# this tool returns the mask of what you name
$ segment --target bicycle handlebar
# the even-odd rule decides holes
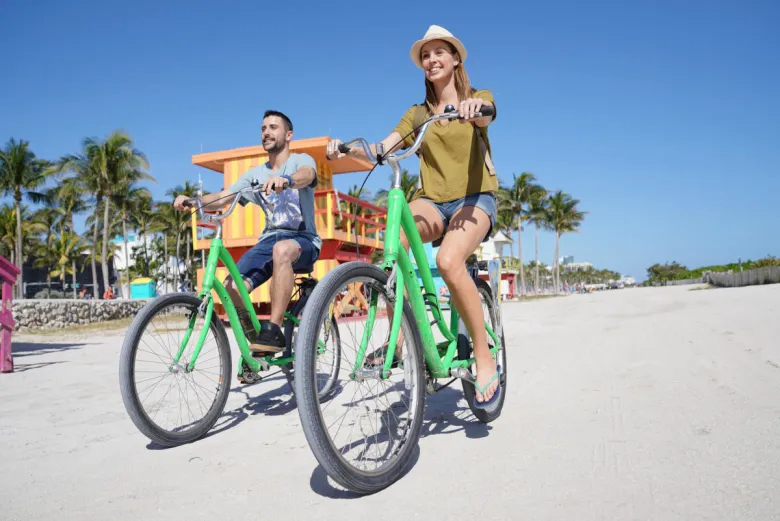
[[[412,146],[404,152],[400,154],[388,154],[386,157],[382,152],[378,150],[381,160],[389,159],[400,161],[409,157],[417,151],[431,123],[441,120],[452,120],[460,118],[459,114],[453,105],[447,105],[443,113],[436,114],[428,118],[420,128],[420,130]],[[374,162],[378,162],[380,158],[371,152],[370,145],[364,138],[356,138],[349,142],[340,144],[338,147],[339,152],[346,154],[351,150],[352,146],[359,144],[363,147],[366,156]],[[491,106],[482,106],[476,116],[477,118],[491,116],[495,114],[495,109]],[[381,143],[377,143],[377,148],[381,148]]]
[[[221,214],[205,214],[200,198],[192,198],[183,202],[182,205],[187,208],[196,208],[199,215],[206,221],[216,222],[224,219],[230,215],[243,194],[257,192],[260,198],[263,211],[268,214],[267,202],[262,194],[262,185],[257,181],[253,180],[250,186],[243,189],[234,194],[233,200],[227,210]],[[289,189],[289,185],[284,188]]]

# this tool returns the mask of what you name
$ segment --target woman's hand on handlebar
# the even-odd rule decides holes
[[[344,143],[338,139],[334,139],[329,141],[327,145],[326,154],[327,158],[331,160],[336,159],[340,159],[346,157],[346,154],[339,150],[339,147]]]
[[[480,98],[469,98],[460,102],[458,109],[461,123],[480,121],[487,123],[491,122],[494,111],[492,104]],[[479,116],[483,108],[490,114]]]
[[[458,109],[461,122],[470,122],[483,117],[477,118],[476,115],[480,112],[480,108],[485,104],[485,100],[478,98],[468,98],[460,102]]]

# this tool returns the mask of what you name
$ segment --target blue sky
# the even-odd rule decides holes
[[[563,236],[560,253],[642,279],[649,264],[675,260],[692,267],[780,253],[780,3],[774,1],[608,2],[448,2],[445,9],[419,2],[366,3],[246,2],[121,2],[15,2],[3,6],[0,138],[3,144],[11,137],[27,139],[38,156],[51,159],[78,151],[84,136],[102,137],[114,129],[126,129],[149,158],[157,184],[149,187],[159,199],[167,189],[202,174],[207,190],[220,189],[221,175],[191,165],[192,154],[258,144],[262,113],[269,107],[287,112],[295,122],[296,138],[323,136],[384,139],[410,105],[423,99],[422,74],[408,58],[409,47],[432,24],[443,25],[464,41],[469,53],[466,66],[475,87],[493,90],[500,115],[489,131],[498,173],[506,181],[524,171],[533,172],[544,186],[571,193],[589,213],[580,233]],[[541,261],[551,263],[555,237],[543,232],[540,242]],[[366,184],[373,191],[386,187],[389,169],[380,166]],[[343,189],[362,181],[364,173],[336,177],[336,186]],[[526,260],[533,251],[533,231],[522,234]],[[416,159],[406,165],[415,172]]]

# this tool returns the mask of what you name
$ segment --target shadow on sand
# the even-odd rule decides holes
[[[421,434],[421,438],[436,435],[463,433],[467,438],[476,439],[488,436],[492,427],[477,420],[463,400],[463,393],[455,388],[447,387],[430,396],[426,396],[426,407]],[[311,490],[324,497],[335,499],[356,499],[364,496],[344,489],[330,480],[323,468],[318,465],[313,472],[310,481]],[[420,457],[420,449],[417,445],[407,466],[401,475],[400,480],[414,469]],[[369,440],[367,438],[350,444],[358,446],[362,444],[368,445]]]
[[[14,358],[35,355],[41,355],[67,351],[84,347],[89,344],[83,343],[43,343],[21,342],[12,342],[12,354]]]

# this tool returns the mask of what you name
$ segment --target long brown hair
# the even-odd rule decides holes
[[[469,78],[462,61],[455,47],[450,43],[445,41],[454,57],[459,61],[459,65],[455,67],[454,73],[456,90],[459,101],[469,98],[474,93],[476,89],[472,88],[470,82]],[[426,78],[424,78],[426,92],[424,104],[430,114],[434,114],[434,108],[438,103],[433,84]]]

